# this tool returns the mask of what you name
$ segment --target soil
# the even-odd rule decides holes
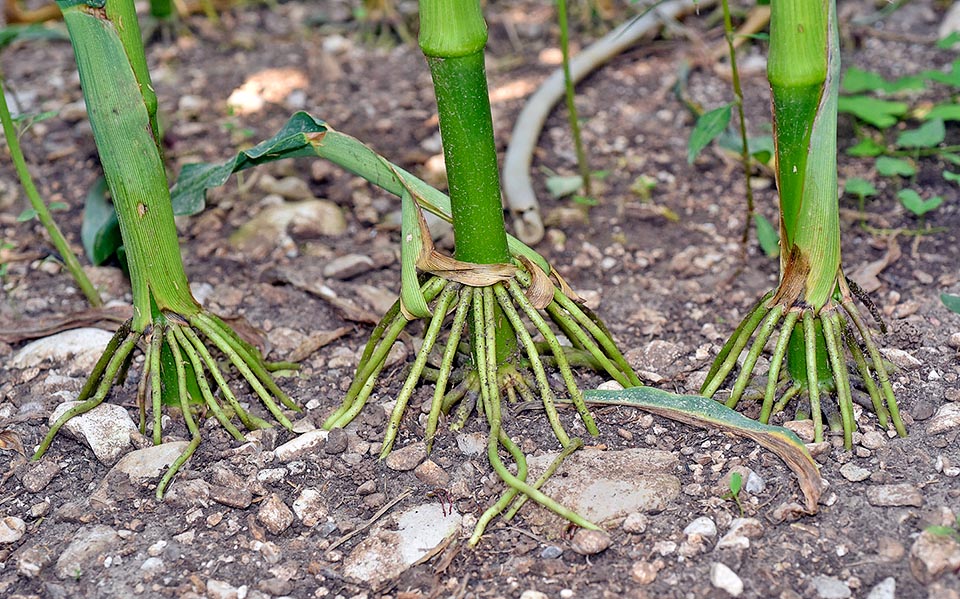
[[[869,292],[889,327],[881,343],[900,366],[891,378],[910,436],[879,435],[874,415],[863,411],[852,452],[833,434],[817,458],[828,486],[816,516],[791,515],[783,506],[802,500],[795,478],[779,459],[746,440],[617,407],[594,410],[602,434],[586,444],[610,450],[641,447],[675,454],[682,492],[663,510],[647,513],[645,530],[607,522],[612,544],[598,555],[579,555],[567,535],[556,536],[521,512],[512,523],[495,520],[476,549],[465,546],[468,529],[432,558],[379,587],[343,576],[342,561],[367,533],[329,547],[410,488],[396,509],[431,501],[439,491],[410,472],[392,471],[375,458],[384,420],[381,407],[400,388],[405,360],[388,369],[371,405],[351,428],[363,447],[311,453],[284,466],[273,460],[272,448],[294,437],[283,429],[258,436],[261,451],[251,454],[214,425],[163,503],[154,500],[155,478],[109,507],[89,499],[110,471],[85,445],[61,433],[41,463],[60,468],[47,484],[24,486],[25,477],[39,468],[14,449],[13,438],[30,453],[47,431],[47,414],[81,387],[84,375],[58,363],[24,370],[0,366],[0,514],[25,520],[23,538],[0,546],[0,597],[520,597],[727,597],[710,578],[721,562],[743,581],[742,597],[884,597],[882,580],[894,577],[897,597],[959,597],[957,563],[926,576],[919,572],[916,543],[928,525],[949,526],[960,512],[960,427],[943,425],[943,406],[960,400],[959,317],[942,306],[940,292],[960,294],[960,207],[956,184],[943,179],[944,162],[926,158],[911,185],[925,198],[940,195],[945,203],[920,221],[895,199],[898,184],[841,152],[840,177],[865,176],[880,192],[866,202],[865,229],[855,199],[842,197],[844,269],[863,282],[868,265],[877,277]],[[689,98],[709,109],[732,99],[725,63],[708,57],[723,35],[706,9],[622,55],[581,83],[578,99],[592,169],[606,171],[585,221],[571,203],[538,191],[548,223],[547,238],[536,246],[595,307],[635,365],[659,388],[694,393],[714,355],[753,302],[777,282],[777,265],[751,240],[744,258],[739,246],[746,212],[744,176],[737,160],[712,147],[688,165],[687,140],[694,119],[673,90],[682,63],[690,63]],[[381,45],[342,3],[287,2],[222,11],[218,25],[202,16],[188,17],[175,40],[151,42],[147,52],[166,126],[167,161],[174,172],[187,162],[227,159],[233,149],[270,136],[294,110],[306,109],[415,173],[435,175],[427,161],[441,151],[429,74],[415,44]],[[261,332],[269,359],[282,360],[312,336],[347,327],[340,337],[304,357],[299,373],[280,383],[307,411],[299,417],[317,424],[338,405],[372,324],[310,292],[324,283],[363,314],[375,314],[399,287],[398,233],[390,215],[400,207],[393,198],[323,162],[303,160],[272,165],[210,194],[206,211],[178,221],[187,271],[198,295],[218,314],[244,319]],[[100,172],[68,42],[31,40],[14,43],[0,54],[6,82],[25,112],[55,112],[21,136],[28,162],[43,197],[68,206],[55,217],[79,253],[83,201]],[[23,329],[88,308],[36,221],[16,221],[26,204],[9,160],[0,163],[4,274],[0,294],[0,329]],[[495,125],[501,150],[526,95],[556,67],[557,32],[549,3],[511,0],[489,4],[489,68]],[[844,63],[891,76],[949,67],[956,54],[934,46],[943,2],[917,0],[876,21],[874,4],[857,0],[842,5]],[[346,231],[336,238],[301,229],[240,251],[229,235],[277,200],[261,190],[264,174],[306,180],[312,195],[337,203],[347,220]],[[500,483],[483,457],[465,455],[444,425],[430,459],[468,485],[466,494],[442,488],[458,513],[476,517],[501,493]],[[743,513],[759,526],[745,547],[715,548],[716,537],[692,545],[683,528],[700,516],[710,517],[724,535],[741,508],[726,496],[731,471],[746,467],[766,484],[740,496]],[[328,519],[313,528],[298,520],[275,535],[255,516],[274,494],[288,507],[308,488],[320,489]],[[770,115],[761,44],[743,47],[740,62],[750,129],[761,134]],[[123,540],[64,580],[53,564],[77,533],[99,523]],[[533,164],[542,187],[541,167],[568,175],[576,171],[564,110],[556,109],[546,126]],[[509,413],[508,430],[529,455],[558,449],[542,413]],[[282,69],[258,109],[227,109],[230,94],[266,69]],[[322,269],[334,256],[375,256],[374,266],[347,281],[322,280]],[[775,189],[768,171],[756,170],[753,181],[758,212],[776,223]],[[131,301],[117,268],[90,269],[110,299]],[[249,489],[251,498],[235,507],[197,492],[213,485]],[[109,398],[135,414],[134,396],[141,364],[135,363],[128,381]],[[424,430],[414,411],[405,419],[397,447],[420,440]],[[913,106],[946,99],[950,92],[941,85],[910,95]],[[606,26],[578,22],[575,38],[582,45]],[[908,499],[885,502],[875,491],[897,483]],[[631,189],[641,174],[657,182],[646,199]],[[853,122],[841,116],[841,151],[853,143]],[[839,470],[850,463],[869,473],[856,483]],[[27,342],[0,343],[4,363]],[[581,386],[594,388],[603,378],[583,372]],[[944,560],[960,551],[942,535]],[[171,439],[185,437],[176,421],[166,431]],[[948,143],[957,143],[957,129],[950,125]],[[577,430],[568,409],[563,421]],[[483,432],[472,420],[466,432]]]

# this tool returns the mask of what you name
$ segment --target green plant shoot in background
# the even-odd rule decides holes
[[[753,339],[726,405],[734,408],[743,396],[759,356],[776,329],[780,328],[766,384],[760,419],[764,423],[805,390],[810,400],[798,404],[797,419],[813,418],[815,442],[822,441],[824,417],[832,430],[843,431],[845,447],[851,448],[854,423],[852,393],[846,362],[846,347],[870,395],[871,405],[882,427],[891,422],[899,434],[906,435],[890,381],[868,325],[855,305],[855,293],[841,269],[837,167],[837,120],[840,59],[835,0],[773,0],[772,5],[768,73],[773,99],[774,133],[777,151],[777,184],[780,196],[780,284],[756,304],[720,351],[700,391],[710,397],[717,392]],[[780,392],[780,375],[785,360],[788,382],[785,390]],[[821,401],[822,394],[834,393],[837,404]]]
[[[202,440],[190,406],[201,402],[237,441],[245,438],[232,421],[233,416],[249,429],[271,426],[242,408],[206,344],[211,343],[231,362],[277,421],[288,428],[292,425],[282,409],[297,410],[296,406],[276,384],[258,350],[243,340],[222,320],[202,308],[191,294],[181,258],[161,149],[156,115],[157,101],[147,68],[133,0],[61,0],[60,4],[77,60],[84,97],[101,162],[119,220],[133,292],[134,315],[114,336],[80,393],[80,404],[67,411],[54,423],[33,458],[40,459],[61,427],[73,416],[87,412],[104,401],[115,383],[122,380],[138,342],[144,341],[146,357],[137,393],[141,429],[145,431],[147,397],[152,407],[154,444],[161,443],[161,408],[165,404],[179,407],[192,439],[185,451],[172,465],[157,487],[158,499],[174,475]],[[218,388],[225,404],[214,395]],[[207,374],[214,380],[214,390],[208,382]]]

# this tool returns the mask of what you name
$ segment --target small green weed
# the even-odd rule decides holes
[[[723,499],[732,500],[736,503],[741,517],[744,515],[744,509],[740,497],[740,493],[742,489],[742,475],[738,472],[732,472],[730,477],[729,486],[729,491],[722,496]]]

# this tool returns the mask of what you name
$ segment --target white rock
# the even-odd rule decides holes
[[[910,549],[909,557],[910,569],[916,579],[924,584],[930,584],[947,572],[954,572],[960,569],[960,544],[950,536],[944,535],[937,535],[931,532],[922,531]]]
[[[621,526],[625,532],[637,534],[645,532],[648,524],[646,516],[642,513],[634,512],[635,513],[628,514]]]
[[[465,433],[457,435],[456,439],[458,447],[462,453],[468,456],[476,456],[484,454],[487,449],[487,435],[482,433]]]
[[[57,561],[55,568],[57,576],[62,579],[74,579],[88,575],[93,571],[104,554],[120,544],[122,540],[118,533],[112,528],[102,525],[94,525],[82,528],[73,535],[70,543],[63,551]]]
[[[279,247],[285,239],[290,240],[286,234],[288,227],[294,227],[303,235],[311,234],[335,237],[342,235],[346,232],[347,225],[341,209],[335,204],[325,200],[311,199],[297,202],[287,202],[266,208],[242,226],[230,236],[230,243],[241,250],[252,251]]]
[[[130,445],[131,435],[137,433],[137,427],[125,409],[117,404],[102,403],[96,408],[72,418],[63,425],[63,430],[75,438],[85,441],[100,461],[105,464],[113,464],[117,459]],[[52,424],[67,411],[82,402],[68,401],[57,406],[49,417],[48,424]]]
[[[297,459],[306,453],[315,449],[324,443],[328,436],[328,431],[319,429],[315,429],[306,432],[275,448],[274,453],[277,460],[281,462],[288,462]]]
[[[908,370],[919,368],[922,364],[922,362],[906,351],[898,348],[880,348],[880,351],[883,356],[898,367]]]
[[[532,590],[525,590],[520,594],[520,599],[549,599],[549,595],[546,594],[540,591]]]
[[[262,502],[257,515],[257,520],[267,528],[273,534],[278,535],[287,529],[294,521],[294,514],[277,494],[273,493],[266,500]]]
[[[113,466],[110,472],[121,472],[129,476],[131,481],[138,482],[145,479],[156,478],[166,471],[166,470],[189,445],[189,441],[178,441],[145,448],[128,453]]]
[[[388,469],[401,472],[412,470],[418,466],[427,456],[426,446],[424,442],[418,441],[399,449],[395,449],[385,458],[384,462]]]
[[[582,528],[576,532],[572,541],[572,547],[574,551],[582,555],[595,555],[607,549],[611,543],[611,537],[607,531],[586,529]]]
[[[566,458],[555,475],[548,480],[542,489],[544,493],[598,525],[608,520],[621,519],[632,513],[663,510],[680,493],[680,480],[672,474],[678,458],[669,452],[646,449],[634,449],[611,451],[584,449]],[[566,525],[563,520],[538,505],[526,513],[527,522],[536,525],[548,525],[558,532]],[[528,458],[529,480],[535,480],[558,455],[551,453]]]
[[[877,485],[869,487],[866,494],[868,502],[873,506],[886,507],[899,507],[906,506],[921,507],[923,503],[923,497],[920,491],[914,485],[907,483],[897,483],[899,484]]]
[[[208,579],[206,586],[207,596],[211,599],[239,599],[239,590],[226,582],[214,579]]]
[[[873,587],[867,597],[867,599],[895,599],[896,585],[896,580],[892,577],[888,577]]]
[[[840,472],[843,477],[852,482],[857,482],[865,480],[870,477],[871,473],[870,471],[851,462],[849,462],[840,467]]]
[[[739,518],[732,520],[728,532],[721,537],[716,546],[717,549],[734,548],[746,549],[750,547],[750,539],[759,538],[763,533],[763,527],[761,522],[754,518]]]
[[[346,255],[335,258],[326,264],[323,268],[322,273],[324,277],[340,280],[347,280],[376,268],[373,259],[368,256],[361,254],[346,254]]]
[[[851,595],[851,591],[846,583],[834,577],[826,576],[817,576],[812,579],[812,583],[820,599],[848,599]]]
[[[141,570],[149,574],[155,574],[162,571],[164,568],[164,564],[162,558],[151,556],[144,560],[140,567]]]
[[[687,525],[683,531],[686,536],[698,535],[702,537],[715,537],[717,534],[717,529],[716,525],[712,519],[705,516],[697,518]]]
[[[936,434],[959,428],[960,428],[960,402],[951,402],[941,406],[934,415],[927,426],[927,434]]]
[[[368,586],[378,587],[384,582],[397,576],[434,550],[450,536],[459,532],[461,515],[436,502],[414,507],[387,519],[373,530],[344,560],[343,572],[346,576],[365,582]]]
[[[715,587],[724,591],[730,595],[736,597],[740,596],[743,591],[743,583],[739,576],[723,563],[716,562],[711,565],[710,574],[711,584]]]
[[[311,488],[307,488],[302,490],[298,497],[294,501],[293,506],[293,510],[296,515],[305,526],[312,527],[326,519],[328,512],[327,507],[322,495],[317,489]]]
[[[14,368],[29,368],[39,366],[47,362],[60,366],[66,366],[69,373],[83,372],[88,375],[103,353],[113,334],[102,329],[90,328],[80,328],[66,331],[31,342],[16,353],[7,364]]]
[[[8,516],[0,519],[0,545],[14,543],[20,540],[24,535],[26,531],[26,526],[23,520],[17,517],[12,516]]]

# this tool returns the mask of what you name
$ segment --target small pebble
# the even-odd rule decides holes
[[[848,462],[841,467],[840,470],[841,475],[846,479],[852,482],[859,482],[865,480],[870,477],[871,473],[869,470],[858,466],[852,462]]]
[[[624,531],[629,533],[638,534],[645,532],[647,528],[647,517],[641,513],[635,512],[630,514],[626,517],[621,525]]]
[[[549,599],[548,595],[542,592],[534,590],[525,590],[520,594],[520,599]]]
[[[655,580],[660,569],[657,564],[662,564],[662,562],[656,562],[638,561],[631,567],[631,578],[636,582],[643,585],[650,584]]]
[[[698,535],[702,537],[715,537],[717,534],[717,527],[713,520],[706,516],[702,516],[694,520],[686,526],[683,532],[689,537],[693,535]]]
[[[892,577],[888,577],[873,587],[867,596],[867,599],[895,599],[896,593],[896,579]]]
[[[10,544],[19,541],[24,535],[26,531],[26,526],[24,521],[20,518],[13,516],[8,516],[0,519],[0,544]]]
[[[324,449],[325,453],[333,455],[342,453],[348,448],[348,434],[341,428],[334,428],[328,432],[327,438],[324,444]]]
[[[425,459],[427,454],[424,442],[416,442],[402,448],[393,450],[385,459],[385,465],[390,469],[396,471],[407,471],[412,470]]]
[[[262,502],[257,514],[257,520],[267,528],[273,534],[278,535],[287,529],[294,521],[294,514],[277,494],[273,493],[266,500]]]
[[[862,446],[868,449],[875,450],[886,445],[887,441],[886,437],[881,433],[877,431],[869,431],[863,435],[861,442]]]
[[[846,599],[851,597],[851,591],[848,585],[844,582],[834,577],[824,576],[817,576],[812,579],[812,583],[819,599]]]
[[[923,503],[923,499],[922,495],[918,489],[912,485],[907,483],[899,483],[901,484],[879,485],[872,486],[867,489],[867,500],[871,505],[879,507],[897,507],[906,506],[921,507]]]
[[[717,562],[711,565],[710,574],[710,581],[713,586],[724,591],[730,595],[736,597],[740,596],[744,589],[743,582],[737,574],[728,567],[722,563]]]
[[[578,553],[582,555],[594,555],[603,551],[609,547],[611,542],[611,537],[607,532],[600,530],[580,529],[574,536],[572,543],[572,548]]]
[[[549,545],[544,547],[540,554],[540,557],[546,559],[553,559],[558,558],[562,556],[563,551],[559,546]]]

